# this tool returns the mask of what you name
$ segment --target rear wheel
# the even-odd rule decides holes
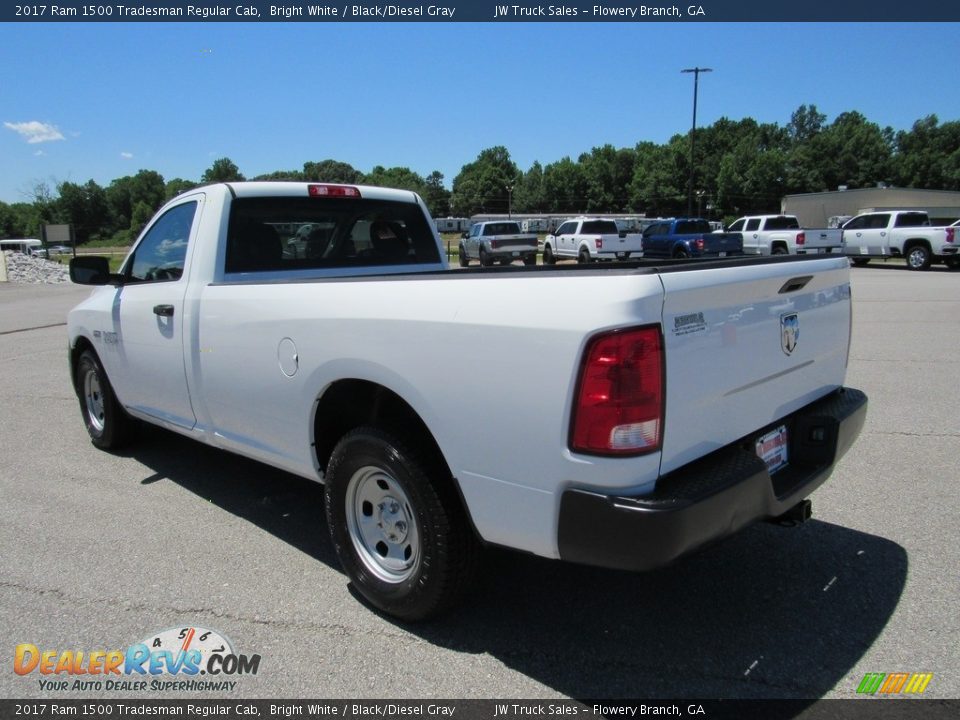
[[[580,249],[578,256],[578,263],[583,264],[587,264],[591,262],[591,258],[589,250],[585,247]]]
[[[459,263],[460,267],[468,267],[470,262],[469,256],[467,254],[465,247],[461,244],[459,247]]]
[[[870,259],[866,258],[855,258],[850,260],[854,266],[861,267],[868,265]]]
[[[78,391],[81,413],[88,433],[93,444],[102,449],[108,450],[120,447],[131,439],[133,431],[133,422],[118,402],[98,357],[92,350],[84,350],[77,363],[75,385]]]
[[[777,245],[772,248],[772,255],[784,255],[788,254],[788,250],[785,246]]]
[[[674,251],[673,257],[676,259],[686,259],[690,257],[689,253],[686,249],[681,247]]]
[[[907,267],[912,270],[926,270],[930,267],[932,258],[929,249],[924,245],[917,244],[910,247],[906,252],[906,256]]]
[[[525,256],[523,261],[525,265],[531,266],[536,264],[537,257],[536,254],[532,254]]]
[[[449,477],[442,477],[417,446],[376,427],[361,427],[345,435],[335,447],[328,468],[325,490],[327,520],[336,553],[355,589],[374,606],[397,618],[412,621],[435,615],[459,599],[470,583],[476,568],[478,544]]]
[[[485,267],[490,267],[493,263],[493,258],[490,257],[485,248],[486,247],[481,246],[479,252],[479,256],[480,264]]]

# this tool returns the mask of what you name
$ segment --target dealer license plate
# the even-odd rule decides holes
[[[769,473],[773,473],[785,466],[788,461],[788,434],[786,425],[782,425],[760,437],[756,442],[756,453],[760,459],[764,461]]]

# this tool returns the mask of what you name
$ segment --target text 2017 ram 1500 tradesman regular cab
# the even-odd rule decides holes
[[[162,208],[141,234],[118,274],[111,273],[105,258],[77,257],[70,263],[73,281],[100,286],[68,315],[71,372],[87,429],[96,447],[113,448],[127,440],[135,418],[325,483],[326,512],[333,545],[357,592],[387,613],[410,620],[428,617],[452,603],[467,588],[482,543],[504,545],[546,557],[638,571],[663,564],[760,519],[806,516],[808,495],[824,481],[862,429],[867,401],[862,392],[844,388],[851,310],[848,260],[838,257],[581,265],[448,271],[439,240],[422,200],[411,192],[345,185],[252,182],[209,185],[185,192]],[[306,224],[312,227],[309,252],[291,252],[287,242]]]

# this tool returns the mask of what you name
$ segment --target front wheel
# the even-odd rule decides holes
[[[470,260],[465,248],[462,244],[459,246],[458,257],[459,265],[464,268],[469,266]]]
[[[925,270],[929,269],[932,260],[930,251],[923,245],[913,245],[907,252],[906,257],[907,267],[912,270]]]
[[[431,476],[426,458],[415,447],[376,427],[361,427],[345,435],[333,450],[327,473],[325,491],[327,521],[336,553],[355,589],[374,606],[399,619],[413,621],[432,616],[453,604],[468,587],[475,569],[478,546],[450,478]]]
[[[118,402],[101,363],[95,353],[89,349],[82,352],[76,366],[75,385],[77,389],[82,417],[91,440],[96,447],[107,450],[118,448],[130,440],[133,429],[133,422]]]
[[[543,265],[552,265],[556,264],[556,258],[550,245],[545,245],[543,253]]]

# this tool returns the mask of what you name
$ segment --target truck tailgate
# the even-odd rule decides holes
[[[696,272],[667,272],[660,275],[665,291],[663,315],[667,389],[661,475],[739,439],[759,437],[760,431],[775,430],[777,420],[839,387],[845,376],[850,329],[850,294],[848,262],[845,257],[823,256],[799,262],[760,262],[726,268],[702,269]]]
[[[798,249],[809,252],[827,249],[836,249],[838,252],[842,246],[842,231],[838,228],[819,228],[815,229],[803,229],[805,244]]]
[[[739,233],[709,233],[703,235],[705,243],[704,248],[704,254],[717,254],[721,253],[734,254],[741,252],[742,246],[742,235]]]

